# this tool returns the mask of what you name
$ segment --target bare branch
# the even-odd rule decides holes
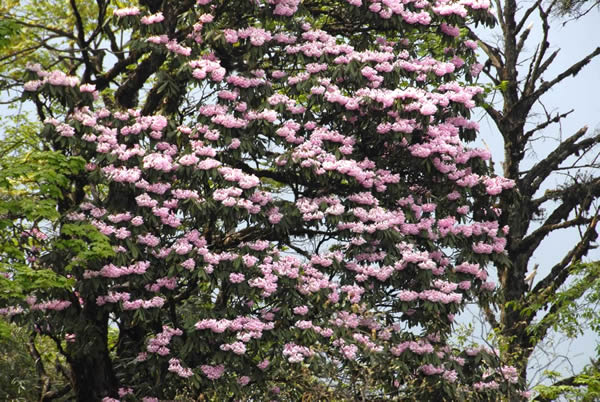
[[[564,378],[552,384],[551,387],[569,386],[574,387],[581,387],[588,386],[588,383],[582,381],[578,381],[580,378],[581,374],[574,374],[574,375]],[[556,398],[551,398],[551,399],[540,396],[542,395],[538,395],[532,399],[532,402],[550,402],[556,400]],[[597,371],[597,363],[592,360],[592,365]]]
[[[557,208],[552,215],[548,218],[544,224],[522,240],[519,244],[519,248],[520,252],[529,257],[533,254],[536,249],[547,235],[554,231],[573,227],[577,227],[591,223],[592,218],[586,218],[580,216],[570,220],[564,220],[574,208],[568,208],[571,206],[567,206],[564,208]]]
[[[551,294],[562,285],[570,274],[570,268],[573,263],[581,259],[586,254],[590,247],[591,242],[597,238],[597,234],[596,229],[599,216],[597,210],[596,213],[585,232],[583,237],[567,254],[561,261],[553,266],[549,274],[538,283],[533,289],[533,293],[540,293],[547,288],[551,289]]]
[[[545,62],[543,62],[546,52],[550,45],[548,41],[550,27],[548,21],[548,15],[541,6],[538,8],[540,17],[542,24],[543,37],[541,39],[536,52],[537,54],[530,66],[530,70],[531,74],[528,74],[528,78],[525,84],[523,94],[527,97],[533,93],[537,81],[549,64],[557,55],[557,51],[552,54]]]
[[[574,111],[574,109],[572,109],[567,112],[561,114],[557,114],[553,117],[548,118],[545,122],[539,124],[534,128],[528,131],[524,134],[524,138],[527,140],[528,139],[535,133],[538,131],[542,130],[549,126],[550,124],[557,123],[561,120],[566,117]]]
[[[566,140],[560,143],[558,147],[545,158],[537,163],[522,180],[520,184],[520,190],[527,195],[533,195],[539,188],[545,179],[568,158],[597,144],[600,142],[600,134],[577,142],[580,139],[586,134],[588,127],[584,126]]]
[[[34,51],[40,48],[42,46],[34,46],[23,49],[22,49],[14,53],[8,54],[0,57],[0,62],[2,62],[5,60],[13,58],[23,54],[26,53]]]
[[[500,326],[499,322],[497,321],[496,316],[488,304],[485,305],[480,305],[480,307],[485,315],[487,321],[492,328],[499,328]]]
[[[100,91],[106,88],[110,83],[114,79],[120,74],[126,70],[127,66],[134,64],[141,58],[144,53],[142,52],[131,52],[128,57],[124,58],[120,58],[120,60],[116,62],[110,70],[103,74],[102,74],[96,79],[95,84],[98,90]]]
[[[504,68],[503,58],[502,55],[498,49],[490,45],[481,39],[471,30],[469,30],[468,36],[473,40],[477,41],[480,47],[481,47],[488,57],[493,66],[499,71],[503,70]]]
[[[88,45],[93,42],[96,37],[104,30],[104,25],[108,3],[105,3],[104,0],[97,0],[98,11],[96,27],[88,39],[87,38],[86,44]]]
[[[585,57],[578,62],[572,65],[554,78],[551,81],[543,82],[540,86],[532,95],[536,99],[546,92],[551,88],[566,78],[570,76],[574,76],[578,74],[581,69],[592,61],[596,56],[600,55],[600,47],[598,47],[595,49]]]
[[[521,52],[528,37],[531,31],[532,27],[532,24],[525,29],[521,35],[517,44],[517,53],[521,53]]]
[[[517,23],[516,32],[520,32],[522,30],[523,26],[530,16],[541,4],[541,0],[538,0],[528,8],[523,15],[523,16],[519,22]]]

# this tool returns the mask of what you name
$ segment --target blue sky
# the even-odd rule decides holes
[[[560,125],[551,126],[545,133],[549,138],[535,142],[535,153],[529,153],[523,163],[524,167],[530,166],[556,147],[561,138],[567,138],[585,125],[589,126],[588,135],[600,130],[600,56],[584,68],[577,76],[566,79],[546,94],[543,99],[546,109],[554,113],[575,109]],[[561,48],[560,52],[544,76],[545,80],[549,80],[592,51],[600,44],[598,25],[600,18],[600,12],[595,10],[578,21],[573,21],[563,26],[560,20],[553,19],[549,39],[551,46],[549,54],[556,48]],[[548,348],[569,356],[570,363],[563,359],[555,360],[549,368],[568,373],[573,369],[577,370],[589,362],[590,357],[595,356],[596,334],[588,333],[571,344],[564,342]],[[546,238],[534,255],[531,264],[540,263],[540,272],[551,267],[570,249],[577,240],[577,232],[573,230],[564,230]],[[480,136],[490,148],[498,173],[503,157],[503,144],[499,133],[489,118],[480,116],[481,131]],[[526,50],[532,54],[541,35],[541,24],[532,18],[533,26]],[[588,260],[600,260],[600,249],[591,250]],[[564,179],[557,175],[546,184],[554,186]],[[487,39],[492,38],[491,34],[481,32],[482,37]],[[546,357],[541,356],[544,361],[540,362],[543,366],[550,360]],[[530,378],[536,370],[529,369]],[[544,276],[538,273],[537,280]],[[542,112],[542,108],[538,106],[537,111]],[[599,152],[597,146],[594,156]],[[531,378],[535,383],[537,379]]]
[[[543,98],[546,109],[553,113],[575,109],[560,125],[552,125],[544,133],[549,138],[535,142],[535,153],[529,152],[523,163],[524,167],[530,166],[555,148],[561,139],[567,138],[585,125],[589,127],[588,136],[600,129],[600,56],[595,59],[574,77],[567,78],[547,93]],[[598,21],[600,21],[600,12],[594,11],[580,20],[571,22],[563,27],[559,20],[555,20],[550,31],[551,50],[561,48],[560,52],[544,77],[549,80],[589,53],[600,44],[598,37]],[[565,236],[551,236],[546,239],[534,257],[534,261],[543,266],[550,263],[568,249],[573,235],[565,231]],[[489,118],[481,116],[481,127],[480,136],[492,150],[494,161],[498,171],[503,158],[502,141],[497,129]],[[542,34],[539,24],[534,23],[530,38],[537,38]],[[563,181],[563,177],[556,177],[547,181],[553,187]],[[600,259],[600,249],[596,249],[590,254],[590,259]],[[529,40],[529,51],[533,52],[536,42]],[[542,113],[542,108],[538,106],[536,110]]]

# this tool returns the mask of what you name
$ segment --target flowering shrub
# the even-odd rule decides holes
[[[197,395],[215,388],[217,397],[228,395],[298,397],[307,369],[312,379],[335,378],[340,395],[389,398],[425,400],[484,399],[520,390],[511,371],[488,349],[459,350],[449,343],[453,318],[475,294],[483,297],[494,289],[484,268],[489,260],[502,259],[508,228],[499,226],[493,197],[513,186],[510,181],[490,175],[486,163],[490,153],[464,144],[476,134],[477,124],[467,119],[483,90],[471,83],[476,72],[474,43],[460,36],[460,26],[469,19],[486,20],[488,1],[322,1],[318,7],[293,0],[235,1],[198,0],[196,5],[165,6],[162,10],[128,7],[113,11],[112,24],[133,32],[130,51],[159,56],[165,62],[146,94],[146,102],[162,99],[149,114],[143,107],[116,107],[107,101],[114,93],[62,73],[31,65],[25,96],[62,100],[68,109],[60,116],[46,118],[44,135],[67,154],[84,158],[84,199],[66,209],[53,239],[37,239],[47,253],[39,265],[74,279],[72,289],[38,292],[25,302],[0,311],[14,318],[48,322],[45,331],[59,341],[69,336],[66,348],[81,398],[174,398],[183,388]],[[78,240],[90,241],[89,253],[66,246]],[[118,327],[118,340],[110,346],[106,336],[108,326]]]

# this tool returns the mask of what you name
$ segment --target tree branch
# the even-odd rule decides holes
[[[532,62],[530,70],[532,74],[528,74],[528,78],[525,84],[523,93],[525,97],[529,97],[533,92],[535,88],[535,84],[541,75],[556,56],[559,51],[555,51],[544,63],[543,60],[546,52],[550,45],[548,41],[550,27],[548,21],[548,14],[544,11],[542,7],[538,7],[540,18],[542,22],[542,26],[543,36],[537,50],[537,55]]]
[[[469,30],[468,35],[471,39],[477,41],[481,47],[488,57],[490,61],[496,70],[500,71],[504,69],[504,63],[501,61],[503,60],[500,50],[488,44],[481,39],[471,30]]]
[[[86,83],[90,81],[91,74],[96,71],[94,67],[90,61],[87,45],[85,38],[85,33],[83,21],[80,13],[77,7],[76,0],[70,0],[70,5],[74,15],[77,29],[77,42],[80,48],[79,51],[80,51],[85,68],[82,79],[82,83]]]
[[[106,14],[108,4],[103,1],[105,0],[97,0],[96,3],[97,3],[98,11],[96,27],[87,40],[85,45],[89,45],[104,29],[104,25]]]
[[[563,118],[565,118],[575,110],[573,109],[572,109],[567,112],[560,114],[557,113],[554,117],[548,119],[544,122],[539,124],[534,128],[528,131],[524,134],[524,139],[527,140],[536,132],[542,130],[547,127],[551,124],[560,122]]]
[[[536,192],[547,177],[563,162],[571,156],[576,154],[580,151],[584,150],[593,146],[600,142],[600,134],[577,143],[578,140],[586,134],[588,127],[584,126],[566,140],[560,143],[558,147],[545,158],[537,163],[527,174],[522,180],[520,184],[520,188],[521,192],[530,196]]]
[[[541,4],[541,0],[538,0],[528,8],[523,15],[520,21],[517,23],[516,32],[520,32],[523,27],[523,26],[529,17]]]
[[[480,305],[480,307],[484,313],[487,320],[491,327],[495,329],[500,327],[500,325],[496,318],[496,316],[490,307],[488,303],[484,305]]]
[[[527,256],[531,256],[546,236],[555,230],[571,228],[572,227],[578,227],[592,222],[592,218],[578,217],[567,221],[563,221],[564,217],[558,217],[553,215],[544,224],[529,235],[525,237],[519,245],[519,250]]]
[[[132,108],[137,104],[138,92],[144,85],[150,76],[156,72],[164,62],[166,59],[166,54],[162,53],[152,52],[149,58],[142,61],[135,70],[133,74],[119,87],[115,93],[115,98],[120,105],[127,108]]]
[[[592,61],[596,56],[600,55],[600,47],[598,47],[590,53],[585,57],[578,62],[572,65],[554,78],[551,81],[543,82],[540,86],[532,95],[535,99],[539,98],[552,87],[568,77],[577,75],[581,69]]]
[[[538,283],[534,288],[532,292],[535,293],[540,293],[548,288],[550,289],[550,293],[552,293],[562,285],[568,277],[570,273],[569,267],[576,261],[580,260],[586,254],[590,247],[591,242],[597,238],[596,226],[597,226],[599,215],[597,210],[596,213],[585,232],[582,238],[567,254],[561,261],[553,266],[549,274]],[[546,300],[541,308],[548,304]]]

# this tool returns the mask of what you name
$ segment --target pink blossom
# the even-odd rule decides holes
[[[161,171],[169,172],[174,168],[172,164],[172,158],[168,155],[163,154],[159,153],[155,153],[144,156],[143,163],[144,169],[153,169]]]
[[[267,359],[266,359],[257,364],[257,366],[258,368],[264,371],[269,365],[270,363],[271,362]]]
[[[93,84],[84,84],[79,87],[81,93],[94,93],[96,90],[96,86]]]
[[[26,91],[32,92],[37,91],[42,84],[42,81],[38,80],[33,80],[35,81],[29,81],[25,83],[23,88]]]
[[[473,386],[474,389],[478,391],[489,389],[493,390],[498,389],[500,385],[495,381],[491,380],[493,381],[487,382],[483,382],[483,381],[475,383]]]
[[[307,306],[298,306],[300,307],[295,307],[293,310],[294,314],[303,315],[307,314],[309,309],[308,308]]]
[[[445,370],[442,376],[445,380],[451,383],[455,383],[458,377],[458,375],[456,371],[454,370]]]
[[[47,311],[48,310],[61,311],[67,308],[72,304],[70,301],[60,300],[50,300],[46,302],[31,304],[30,307],[31,310]]]
[[[491,254],[493,251],[493,246],[482,242],[479,242],[472,245],[472,248],[475,253],[482,254]]]
[[[220,349],[224,351],[231,351],[237,355],[241,355],[245,354],[246,350],[246,345],[242,342],[235,342],[231,344],[224,344],[220,346]]]
[[[293,343],[288,343],[284,345],[283,355],[286,356],[289,362],[294,363],[302,362],[307,357],[311,357],[314,353],[309,348],[302,346],[297,345]]]
[[[254,256],[247,254],[242,256],[242,260],[245,266],[247,267],[251,267],[255,265],[258,260],[258,258]]]
[[[300,0],[266,0],[271,4],[276,4],[275,8],[273,11],[273,15],[287,16],[291,16],[297,11]]]
[[[140,22],[143,24],[148,25],[161,22],[165,19],[161,11],[157,13],[152,15],[145,16],[140,19]]]
[[[244,281],[245,279],[245,275],[241,273],[231,273],[229,276],[229,281],[232,283],[240,283]]]
[[[122,387],[118,389],[118,393],[121,398],[127,395],[133,394],[133,390],[132,388],[128,388]]]
[[[438,367],[434,366],[431,364],[427,364],[422,366],[418,369],[421,371],[426,375],[434,375],[443,373],[446,370],[442,367]]]
[[[460,35],[460,31],[457,27],[449,25],[445,23],[442,23],[440,29],[441,27],[441,31],[447,35],[454,37],[458,37]]]
[[[140,14],[140,10],[136,7],[130,7],[126,8],[123,8],[115,10],[113,14],[118,17],[133,16],[139,15]]]
[[[417,292],[413,291],[405,290],[399,291],[397,296],[400,300],[405,302],[412,301],[417,299],[419,295]]]
[[[279,223],[283,216],[280,212],[279,214],[279,209],[276,207],[275,207],[268,211],[268,219],[271,224],[275,224]]]
[[[234,43],[238,41],[238,38],[237,31],[232,29],[224,29],[223,32],[225,38],[228,43]]]
[[[191,271],[192,270],[195,268],[195,262],[193,258],[189,258],[180,264],[182,267],[186,269]]]
[[[152,36],[147,39],[147,41],[156,44],[165,44],[169,42],[169,39],[167,35],[161,35],[159,36]]]
[[[419,110],[422,115],[426,115],[427,116],[435,114],[437,111],[437,107],[432,103],[425,103]]]
[[[225,370],[225,369],[224,365],[220,364],[220,365],[213,366],[209,365],[202,365],[201,368],[202,372],[211,380],[215,380],[219,378],[224,374]]]
[[[160,239],[150,233],[148,233],[144,235],[138,235],[137,238],[137,242],[151,247],[155,247],[159,245],[160,243]]]
[[[475,76],[478,76],[483,69],[484,67],[484,65],[480,63],[473,63],[475,64],[471,65],[471,71],[470,69],[471,75]]]
[[[527,400],[529,400],[531,397],[533,393],[531,391],[527,390],[528,391],[520,391],[519,394],[522,397]]]

